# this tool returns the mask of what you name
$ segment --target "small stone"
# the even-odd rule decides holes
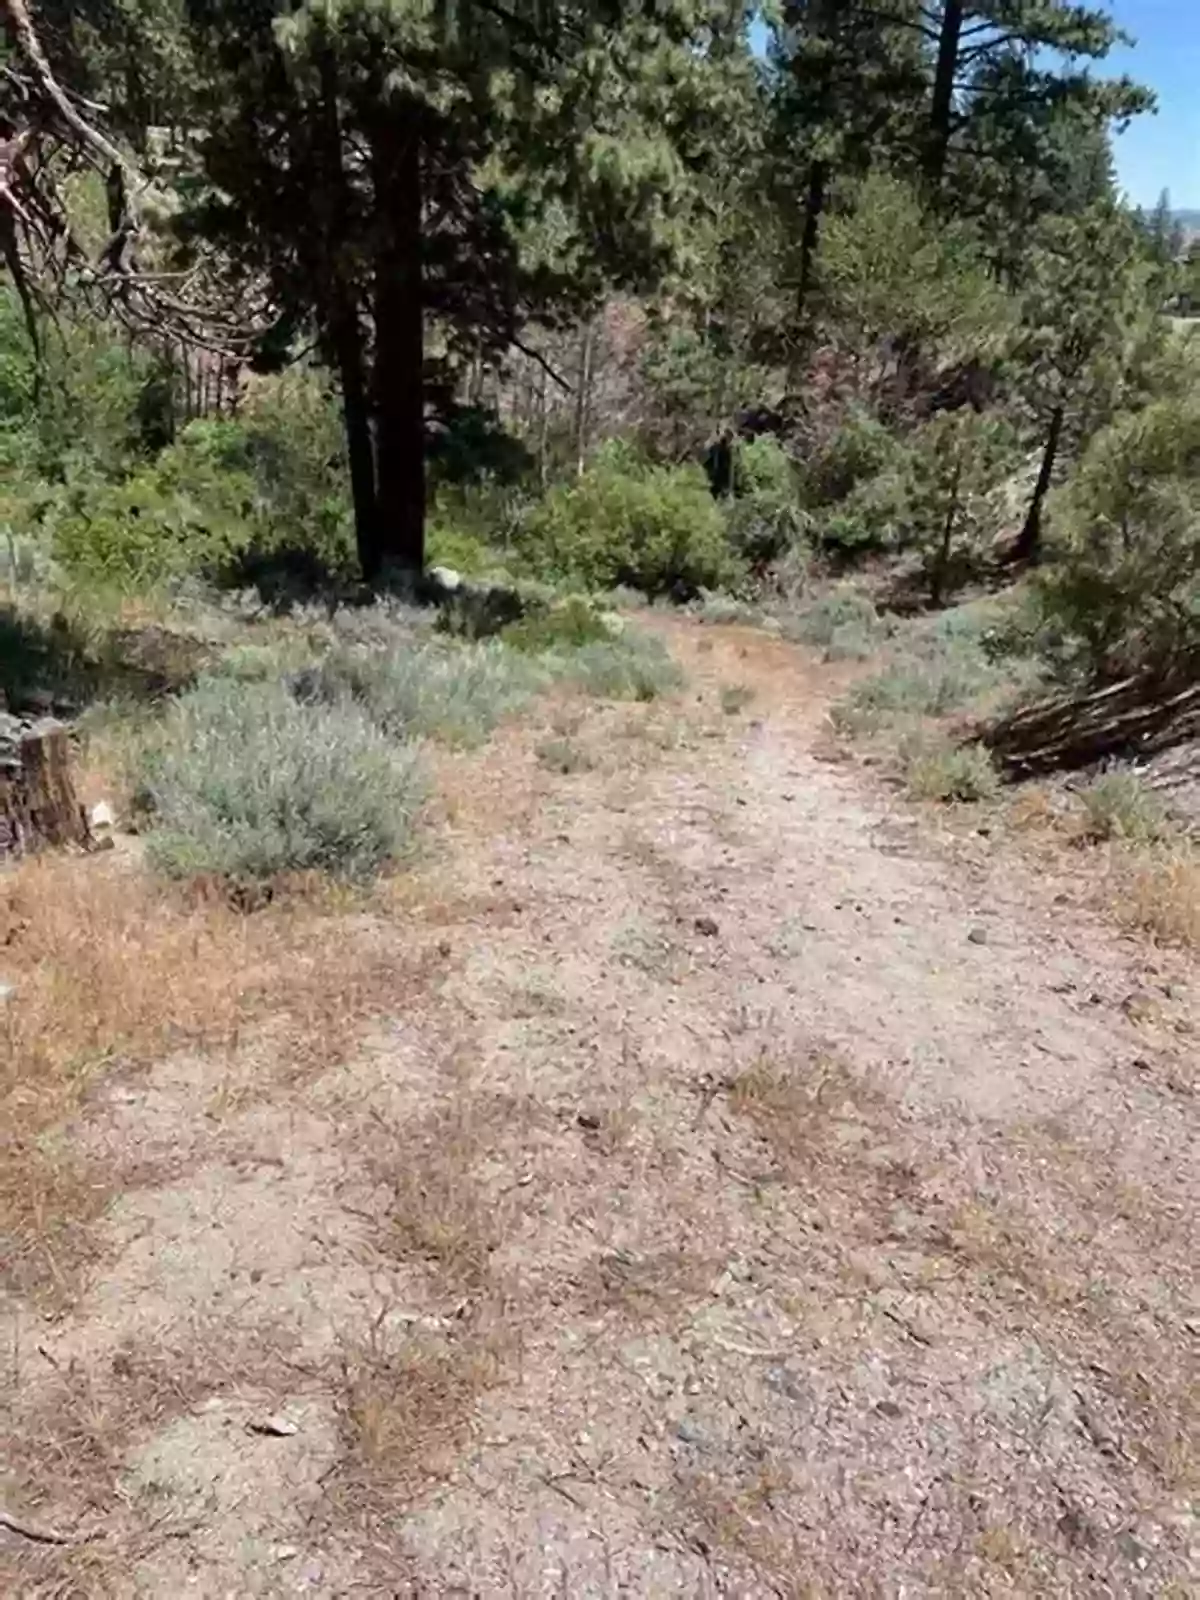
[[[700,916],[695,919],[694,924],[695,931],[705,937],[716,937],[719,933],[719,927],[716,921],[708,916]]]
[[[986,930],[981,927],[977,926],[970,929],[967,936],[968,941],[976,945],[986,945],[988,941],[988,936]]]
[[[693,1419],[685,1417],[677,1425],[675,1430],[677,1438],[685,1444],[696,1446],[703,1444],[704,1440],[703,1431]]]
[[[902,1416],[902,1408],[894,1401],[886,1399],[877,1402],[875,1407],[876,1411],[883,1416],[893,1420]]]
[[[296,1435],[299,1431],[298,1425],[286,1418],[278,1415],[271,1415],[250,1420],[247,1425],[249,1432],[272,1437],[290,1437]]]
[[[576,1119],[577,1125],[582,1129],[589,1131],[598,1131],[601,1126],[601,1120],[599,1116],[593,1113],[585,1112],[580,1112]]]
[[[428,572],[428,579],[444,593],[454,593],[461,589],[463,582],[462,575],[456,570],[447,566],[432,566]]]
[[[93,830],[104,830],[111,829],[115,826],[116,820],[115,813],[111,805],[106,801],[101,801],[91,808],[89,815],[89,824]]]
[[[0,980],[0,1005],[6,1004],[16,998],[17,990],[15,985],[5,980]]]

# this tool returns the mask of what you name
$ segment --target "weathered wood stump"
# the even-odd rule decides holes
[[[48,717],[31,722],[0,712],[0,858],[28,853],[44,846],[86,845],[89,837],[88,817],[78,798],[73,781],[69,730],[62,723]]]

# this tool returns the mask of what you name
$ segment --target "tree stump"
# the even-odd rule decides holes
[[[45,846],[86,845],[89,838],[87,815],[76,794],[71,768],[70,732],[62,723],[48,717],[29,722],[9,714],[0,713],[0,858],[25,854]]]

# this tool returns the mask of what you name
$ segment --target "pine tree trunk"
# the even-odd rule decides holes
[[[935,558],[931,576],[931,603],[936,608],[940,608],[944,598],[953,545],[953,536],[959,508],[959,497],[961,485],[962,463],[960,458],[955,461],[949,493],[949,498],[938,548]]]
[[[590,412],[593,355],[595,332],[594,323],[589,320],[583,329],[580,353],[576,399],[575,438],[576,475],[581,477],[586,466]]]
[[[364,336],[357,317],[350,308],[343,308],[338,315],[332,335],[341,394],[355,527],[356,545],[362,577],[370,584],[378,579],[383,563],[383,547],[379,526],[374,451],[365,367]]]
[[[341,392],[358,557],[362,577],[370,584],[377,580],[384,562],[379,516],[374,442],[372,434],[365,336],[354,291],[347,282],[339,262],[340,245],[347,232],[347,183],[343,159],[337,66],[332,49],[324,47],[318,57],[321,86],[321,138],[317,149],[320,178],[314,197],[314,219],[321,233],[320,248],[322,275],[319,298],[322,318]]]
[[[926,177],[932,191],[941,185],[951,134],[954,83],[958,65],[964,6],[963,0],[945,0],[941,26],[929,121],[925,166]]]
[[[1051,484],[1064,422],[1064,409],[1060,404],[1052,413],[1040,468],[1023,527],[1012,552],[1013,559],[1036,563],[1041,556],[1041,520],[1043,504]]]
[[[384,566],[419,574],[424,567],[425,499],[424,324],[422,268],[422,189],[420,121],[415,109],[393,112],[377,131],[373,149],[377,210],[384,229],[375,262],[375,322],[376,342],[374,384],[378,513]]]
[[[828,162],[815,158],[810,164],[799,265],[799,277],[796,296],[796,314],[802,330],[813,280],[817,252],[830,172]]]

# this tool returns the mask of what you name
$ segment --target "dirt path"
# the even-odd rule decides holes
[[[596,710],[573,737],[597,764],[563,777],[539,768],[528,729],[447,765],[442,860],[419,873],[408,913],[447,958],[441,982],[396,1002],[344,1066],[298,1082],[261,1066],[181,1058],[111,1086],[72,1136],[87,1149],[175,1159],[174,1180],[126,1192],[102,1223],[103,1263],[61,1324],[13,1318],[13,1460],[7,1505],[25,1521],[97,1536],[64,1548],[0,1530],[11,1592],[132,1595],[1179,1595],[1195,1592],[1197,1447],[1195,985],[1186,966],[1114,937],[1075,903],[1070,882],[1036,876],[1000,841],[950,838],[824,750],[827,682],[783,645],[748,633],[680,629],[696,714],[679,738],[677,713]],[[736,682],[757,692],[742,717],[721,719],[716,692]]]

